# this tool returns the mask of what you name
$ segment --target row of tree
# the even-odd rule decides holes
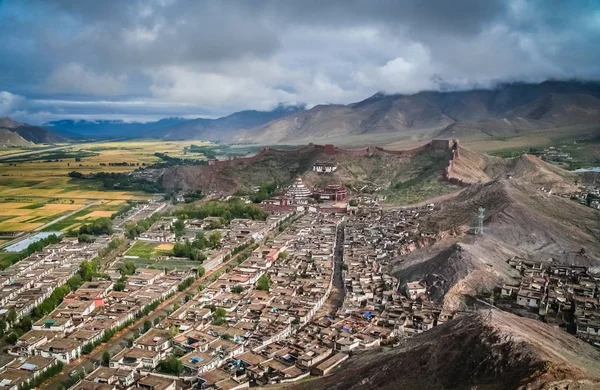
[[[96,236],[103,235],[108,235],[112,234],[113,230],[112,222],[111,218],[103,217],[94,220],[88,223],[81,225],[78,232],[80,236],[83,235],[92,235]]]
[[[240,198],[233,198],[225,202],[221,201],[208,201],[199,206],[192,204],[185,204],[182,208],[175,211],[175,215],[181,219],[195,218],[196,219],[203,219],[209,217],[218,217],[223,218],[227,224],[233,219],[237,218],[241,218],[257,220],[265,220],[268,214],[258,206],[251,204],[245,204]]]
[[[157,221],[163,216],[163,213],[155,213],[147,218],[138,221],[133,223],[127,224],[125,228],[125,234],[128,238],[132,239],[139,236],[142,233],[146,231]]]

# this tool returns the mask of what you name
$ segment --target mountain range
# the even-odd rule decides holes
[[[371,136],[382,134],[401,136],[423,135],[430,138],[493,138],[519,134],[529,131],[585,123],[600,124],[600,83],[547,81],[539,84],[505,84],[489,90],[475,90],[448,92],[422,92],[411,95],[388,95],[380,93],[360,102],[346,105],[320,105],[305,111],[294,113],[256,128],[240,132],[234,140],[238,142],[284,142],[365,135]]]
[[[47,123],[43,126],[59,139],[96,138],[150,138],[170,140],[199,139],[231,143],[275,144],[279,143],[338,142],[358,137],[370,142],[380,136],[389,139],[419,139],[446,138],[479,139],[505,138],[544,130],[582,124],[595,126],[600,123],[600,82],[546,81],[538,84],[524,83],[501,84],[494,88],[444,92],[426,91],[410,95],[378,93],[362,101],[345,105],[335,104],[318,105],[308,109],[303,105],[287,106],[281,105],[270,111],[245,110],[217,119],[199,118],[195,119],[167,118],[155,122],[137,123],[109,120],[88,121],[61,120]],[[24,143],[4,127],[0,136],[5,142]],[[36,127],[20,124],[18,134],[22,136],[26,129],[31,129]],[[34,139],[24,137],[26,141],[37,143]]]

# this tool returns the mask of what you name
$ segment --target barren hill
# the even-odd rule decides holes
[[[355,356],[329,376],[301,383],[275,386],[280,389],[400,389],[404,388],[417,389],[592,389],[600,387],[600,353],[591,346],[562,331],[537,321],[521,318],[505,312],[483,310],[468,314],[407,340],[399,348],[367,352]]]
[[[310,187],[320,187],[330,184],[342,184],[354,188],[369,186],[385,190],[393,183],[403,183],[421,174],[424,167],[432,171],[432,175],[442,179],[442,173],[450,157],[449,143],[445,142],[445,148],[435,149],[429,143],[413,150],[405,151],[388,151],[378,148],[367,148],[348,150],[327,146],[313,144],[293,150],[285,151],[267,147],[254,157],[215,162],[208,166],[183,166],[170,168],[163,174],[163,184],[169,189],[198,190],[231,194],[240,189],[248,189],[258,185],[274,182],[282,186],[288,185],[295,177],[302,176]],[[333,174],[322,175],[312,172],[312,165],[318,161],[334,161],[338,168]]]
[[[536,157],[525,155],[513,159],[485,158],[475,153],[469,154],[468,149],[463,149],[454,166],[459,165],[458,172],[466,170],[460,164],[473,163],[471,177],[475,177],[478,168],[482,174],[480,182],[471,185],[455,197],[439,205],[439,211],[423,220],[422,226],[425,231],[436,235],[440,239],[435,245],[417,250],[402,258],[393,268],[397,276],[404,281],[415,281],[432,274],[439,275],[444,282],[435,292],[436,297],[449,308],[456,309],[462,305],[463,295],[473,295],[482,290],[491,291],[495,287],[519,275],[507,265],[507,260],[517,257],[548,263],[597,267],[600,263],[600,218],[598,211],[556,194],[576,189],[574,174],[544,162]],[[484,235],[474,235],[472,229],[477,223],[477,214],[480,207],[485,208]]]

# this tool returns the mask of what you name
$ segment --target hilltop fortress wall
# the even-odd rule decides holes
[[[210,160],[208,165],[216,168],[235,167],[242,167],[260,159],[268,155],[284,156],[289,156],[316,151],[326,155],[335,156],[363,157],[374,155],[388,155],[402,157],[407,157],[412,156],[426,150],[454,150],[452,140],[433,140],[421,146],[407,150],[389,150],[379,147],[369,147],[354,149],[345,149],[337,147],[331,144],[321,145],[311,143],[298,149],[288,150],[281,150],[271,147],[266,147],[262,149],[255,155],[251,157],[236,158],[232,158],[228,160]]]
[[[461,186],[469,186],[469,183],[464,182],[462,179],[458,178],[454,171],[455,166],[460,156],[459,140],[457,139],[452,141],[453,143],[451,147],[451,157],[445,170],[444,175],[445,177],[450,183]]]

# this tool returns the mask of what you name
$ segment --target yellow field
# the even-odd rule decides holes
[[[84,207],[80,204],[48,203],[46,204],[31,202],[0,202],[0,231],[28,231],[41,226],[49,222],[55,216]],[[36,208],[26,208],[32,206]]]
[[[40,210],[57,211],[76,210],[82,207],[80,204],[76,204],[54,203],[49,203],[40,208]]]
[[[29,231],[39,227],[43,225],[43,223],[34,223],[16,222],[12,222],[12,220],[8,220],[0,223],[0,231]]]
[[[77,220],[83,220],[89,218],[94,218],[111,217],[111,215],[115,212],[113,211],[106,211],[96,210],[98,211],[93,211],[83,216],[77,218]]]
[[[161,244],[156,247],[155,249],[161,251],[171,251],[173,248],[173,244],[164,243],[166,244]]]
[[[113,201],[109,201],[103,204],[114,206],[117,205],[120,205],[124,203],[122,200],[111,200]]]
[[[0,207],[0,216],[18,216],[31,215],[30,213],[34,210],[20,209],[14,209],[4,208],[4,204],[3,203]]]

